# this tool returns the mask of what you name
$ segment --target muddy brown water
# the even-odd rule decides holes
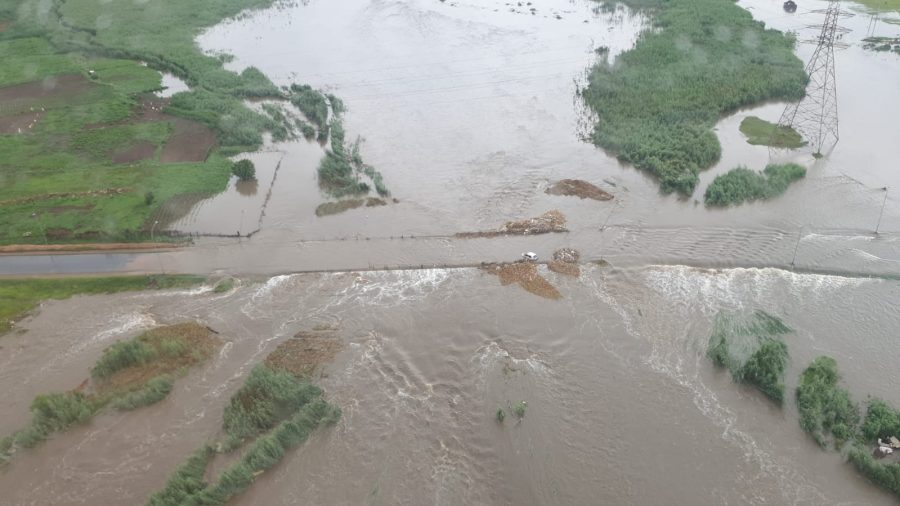
[[[28,403],[38,393],[77,386],[106,345],[156,324],[196,319],[221,332],[226,343],[217,359],[178,382],[171,396],[159,405],[126,414],[108,414],[18,457],[0,477],[1,504],[141,504],[194,448],[217,437],[223,406],[247,373],[281,341],[320,325],[335,327],[342,348],[319,381],[345,416],[335,429],[320,431],[232,503],[238,504],[892,504],[894,499],[862,480],[835,453],[823,452],[800,430],[792,401],[781,411],[752,390],[737,386],[703,357],[716,312],[766,310],[792,325],[787,391],[793,391],[798,373],[817,355],[833,355],[857,401],[874,394],[900,406],[893,361],[900,296],[898,281],[788,272],[790,268],[849,274],[900,273],[899,145],[892,118],[900,117],[900,59],[859,49],[869,19],[861,15],[844,20],[852,46],[836,55],[842,139],[821,161],[804,151],[788,156],[809,166],[809,175],[778,200],[710,211],[693,200],[660,194],[653,180],[577,139],[587,121],[573,96],[599,46],[609,46],[611,58],[631,45],[646,20],[623,9],[595,14],[591,1],[534,0],[535,13],[501,2],[312,1],[222,24],[199,38],[202,48],[235,54],[232,69],[255,65],[281,83],[307,82],[335,93],[346,102],[348,138],[363,135],[362,155],[380,171],[400,204],[317,218],[313,211],[325,199],[315,187],[315,166],[323,151],[316,143],[270,144],[253,158],[259,181],[255,192],[236,188],[198,204],[172,227],[185,231],[225,233],[261,231],[248,240],[199,239],[196,248],[157,254],[1,257],[0,274],[35,272],[229,272],[245,275],[232,293],[214,294],[205,289],[76,298],[45,303],[38,315],[21,323],[26,332],[0,337],[0,434],[26,424]],[[561,293],[561,300],[543,299],[476,268],[270,276],[292,271],[508,261],[529,250],[546,259],[561,246],[578,249],[584,262],[607,258],[615,268],[583,264],[578,278],[536,268]],[[740,163],[759,169],[776,156],[746,143],[736,128],[746,114],[776,120],[784,104],[768,104],[726,117],[716,127],[724,148],[721,162],[704,174],[695,199],[714,176]],[[490,229],[557,208],[567,217],[569,234],[454,240],[455,232]],[[796,15],[786,15],[778,2],[742,1],[758,19],[784,31],[818,22],[825,2],[806,1]],[[582,179],[613,193],[615,200],[600,202],[545,194],[552,181]],[[525,419],[497,425],[495,412],[523,400],[528,402]],[[797,54],[805,60],[814,48],[801,44]]]
[[[172,395],[159,405],[124,414],[107,414],[20,455],[0,475],[3,504],[140,504],[195,447],[217,437],[224,405],[249,371],[282,341],[314,328],[333,327],[341,349],[318,381],[345,413],[337,427],[320,431],[231,504],[892,504],[894,500],[856,476],[837,454],[820,450],[800,429],[792,402],[780,411],[752,389],[738,387],[703,356],[716,312],[762,309],[781,316],[797,331],[787,337],[792,356],[786,386],[792,391],[798,373],[813,357],[826,353],[838,359],[845,381],[857,400],[870,393],[900,404],[891,374],[900,285],[893,281],[793,274],[774,269],[705,270],[676,266],[618,270],[586,265],[577,279],[538,268],[563,294],[557,302],[540,298],[477,269],[311,274],[244,280],[229,294],[213,294],[210,288],[75,298],[45,303],[39,314],[22,322],[23,333],[3,336],[0,375],[1,432],[6,433],[28,422],[27,406],[35,394],[79,385],[104,347],[154,325],[193,319],[218,330],[226,345],[209,364],[178,381]],[[510,414],[502,426],[495,419],[496,410],[526,400],[526,416],[519,422]]]

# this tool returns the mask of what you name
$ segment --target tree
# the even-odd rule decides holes
[[[255,167],[252,161],[245,159],[235,162],[232,168],[232,173],[242,181],[256,180],[255,171]]]

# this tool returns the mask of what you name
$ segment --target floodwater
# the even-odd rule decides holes
[[[463,269],[290,275],[244,281],[226,295],[202,289],[85,297],[44,303],[39,315],[20,323],[25,333],[4,336],[0,381],[1,431],[6,434],[27,422],[30,398],[40,393],[79,385],[105,346],[154,325],[195,319],[219,331],[226,344],[211,363],[179,380],[171,396],[159,405],[124,414],[107,414],[18,456],[0,476],[4,504],[137,504],[164,484],[168,474],[199,445],[217,438],[223,408],[250,369],[285,338],[318,325],[336,326],[344,347],[318,381],[345,414],[337,427],[321,430],[231,504],[799,504],[890,504],[894,500],[859,478],[835,453],[822,451],[800,430],[792,401],[781,411],[753,390],[737,386],[703,356],[716,312],[765,310],[781,317],[797,331],[786,338],[792,357],[786,385],[791,392],[801,369],[814,357],[825,353],[838,359],[848,386],[858,400],[870,393],[900,403],[891,376],[900,282],[798,274],[772,269],[702,270],[678,265],[619,270],[588,265],[578,280],[543,271],[564,295],[561,301],[544,300],[476,269]],[[496,409],[527,401],[525,418],[496,423]]]
[[[756,169],[785,154],[746,144],[736,127],[747,114],[775,121],[785,105],[774,103],[735,113],[716,125],[724,152],[691,199],[660,194],[654,180],[578,139],[591,124],[574,95],[602,45],[612,57],[629,48],[649,21],[623,8],[603,13],[587,0],[537,0],[523,6],[501,2],[313,0],[256,13],[211,29],[198,39],[203,48],[235,55],[230,68],[257,66],[279,84],[308,83],[338,95],[345,101],[348,139],[363,135],[362,156],[379,170],[399,203],[317,218],[313,210],[326,199],[314,185],[321,145],[301,141],[268,145],[253,158],[260,181],[253,188],[237,187],[201,203],[173,227],[188,232],[243,237],[199,239],[193,248],[165,253],[114,255],[50,255],[0,258],[0,274],[39,272],[224,272],[243,275],[238,288],[224,295],[204,289],[88,297],[48,302],[16,332],[0,338],[0,435],[26,424],[30,399],[39,393],[76,387],[106,345],[154,325],[196,319],[219,331],[227,343],[215,361],[179,381],[170,397],[158,405],[125,414],[108,414],[20,455],[0,476],[1,504],[134,504],[142,502],[193,449],[217,436],[223,407],[250,369],[283,339],[320,324],[336,325],[345,347],[319,381],[345,415],[336,428],[319,431],[233,504],[890,504],[891,497],[863,481],[833,452],[823,452],[800,430],[792,400],[782,410],[713,368],[704,355],[713,319],[718,311],[770,311],[797,331],[786,338],[791,355],[787,392],[809,360],[827,353],[838,360],[846,385],[859,401],[871,393],[900,406],[892,365],[900,281],[862,276],[900,274],[900,129],[900,57],[861,50],[858,42],[873,30],[866,15],[844,19],[849,47],[836,54],[842,141],[819,161],[803,150],[788,156],[808,166],[808,176],[776,200],[713,211],[702,206],[702,191],[714,176],[740,164]],[[542,299],[473,268],[420,268],[516,259],[522,251],[536,251],[543,259],[560,246],[576,247],[587,260],[607,259],[614,267],[585,266],[578,280],[541,270],[564,296],[559,302]],[[571,233],[532,237],[456,240],[455,232],[494,229],[507,220],[536,216],[553,208],[565,213]],[[783,13],[780,0],[742,0],[741,5],[772,27],[788,31],[821,21],[823,1],[804,1],[795,15]],[[545,195],[544,189],[562,177],[584,179],[613,192],[616,200],[603,202]],[[496,423],[495,411],[523,400],[529,403],[524,420]],[[900,33],[900,26],[880,23],[874,35]],[[283,275],[306,270],[363,271]],[[799,58],[807,59],[814,47],[799,45]]]

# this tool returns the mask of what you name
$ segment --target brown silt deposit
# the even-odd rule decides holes
[[[546,190],[547,194],[563,196],[576,196],[582,199],[586,198],[601,201],[606,201],[614,199],[613,195],[592,184],[582,180],[568,179],[563,179],[554,184]]]
[[[501,284],[505,286],[514,283],[518,284],[527,291],[542,297],[556,300],[562,297],[559,291],[537,271],[537,264],[530,262],[518,262],[507,264],[487,264],[482,268],[489,273],[498,275],[500,279]]]

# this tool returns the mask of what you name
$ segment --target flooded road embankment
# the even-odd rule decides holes
[[[833,355],[843,367],[845,382],[858,400],[868,393],[900,404],[894,388],[882,378],[890,374],[898,292],[897,282],[790,273],[775,269],[701,270],[678,266],[619,269],[586,265],[578,279],[537,268],[562,293],[559,301],[538,297],[478,269],[308,274],[242,280],[233,291],[219,295],[204,289],[83,297],[45,303],[38,314],[19,323],[24,332],[0,337],[5,352],[0,373],[0,429],[4,434],[26,423],[32,396],[77,384],[105,346],[155,325],[195,319],[217,331],[225,344],[217,358],[180,381],[166,401],[129,413],[110,413],[60,435],[36,450],[23,452],[0,476],[4,504],[138,504],[163,485],[169,473],[197,446],[216,437],[225,403],[251,369],[281,342],[306,329],[330,327],[341,349],[317,381],[345,414],[336,428],[320,432],[261,477],[234,504],[734,504],[892,504],[892,499],[856,476],[837,454],[822,451],[800,429],[792,401],[779,410],[757,392],[736,385],[703,356],[717,312],[765,310],[784,319],[796,332],[786,337],[791,356],[786,389],[793,390],[798,372],[817,354]],[[524,400],[528,405],[523,418],[497,423],[495,413]]]
[[[288,242],[272,241],[265,232],[249,240],[202,239],[193,247],[158,253],[108,253],[65,255],[0,256],[0,277],[45,274],[128,273],[171,273],[204,274],[219,273],[269,275],[295,272],[333,272],[378,269],[409,269],[433,267],[462,267],[518,260],[524,251],[534,251],[543,260],[549,259],[554,251],[562,247],[572,247],[583,253],[583,261],[605,260],[619,266],[642,266],[654,264],[684,265],[708,268],[745,267],[765,267],[853,276],[896,276],[900,271],[900,233],[875,233],[863,230],[753,229],[720,228],[700,229],[689,227],[637,227],[609,226],[601,230],[585,230],[529,236],[508,236],[485,238],[461,238],[450,236],[422,237],[349,237],[341,239]]]

